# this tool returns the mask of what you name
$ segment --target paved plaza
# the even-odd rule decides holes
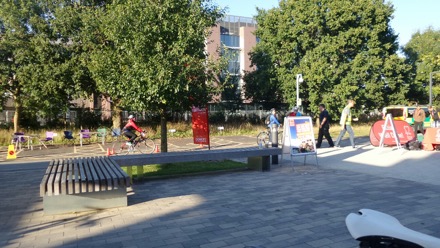
[[[0,247],[201,247],[205,248],[226,247],[256,247],[260,248],[279,247],[356,247],[357,243],[347,231],[344,220],[348,214],[362,208],[370,208],[393,215],[409,228],[435,236],[440,237],[439,186],[440,152],[406,151],[389,148],[372,148],[364,137],[356,140],[361,144],[359,149],[344,148],[340,149],[324,148],[319,150],[317,167],[314,158],[309,157],[305,166],[302,158],[295,158],[292,164],[288,156],[284,156],[280,164],[272,166],[271,172],[242,171],[167,179],[151,180],[135,183],[128,197],[128,207],[91,212],[56,215],[44,215],[42,200],[39,196],[39,184],[47,166],[47,161],[54,157],[73,156],[85,156],[93,152],[103,156],[106,148],[96,144],[84,146],[86,152],[77,147],[68,147],[62,152],[56,149],[25,151],[12,163],[8,161],[0,162],[0,179],[2,183],[0,194]],[[212,149],[221,149],[234,147],[255,146],[255,137],[214,137]],[[170,151],[200,149],[189,139],[170,139]],[[347,139],[341,145],[348,145]]]

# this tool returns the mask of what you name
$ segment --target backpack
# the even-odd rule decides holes
[[[421,148],[421,142],[420,142],[417,140],[412,140],[406,143],[404,148],[408,150],[420,150]]]
[[[433,117],[434,121],[438,121],[440,119],[439,116],[438,112],[437,111],[433,111]]]
[[[270,116],[272,115],[268,115],[265,120],[265,124],[268,125],[270,124]]]

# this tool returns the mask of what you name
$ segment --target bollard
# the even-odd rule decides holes
[[[270,142],[272,143],[272,147],[278,147],[278,125],[276,124],[272,124],[270,132]],[[272,164],[278,164],[278,155],[272,155]]]

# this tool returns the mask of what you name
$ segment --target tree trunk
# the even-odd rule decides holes
[[[122,128],[122,116],[121,118],[122,109],[118,106],[116,102],[115,102],[111,104],[112,114],[112,120],[113,128]]]
[[[166,112],[167,111],[163,110],[161,112],[160,110],[161,134],[161,152],[168,152],[167,147],[167,123]]]
[[[121,108],[117,107],[112,107],[112,118],[113,128],[122,128],[122,120],[121,115],[122,111]]]
[[[15,110],[13,122],[14,122],[14,133],[18,132],[20,129],[20,123],[19,121],[21,114],[22,105],[20,100],[15,97],[14,96],[14,100]]]

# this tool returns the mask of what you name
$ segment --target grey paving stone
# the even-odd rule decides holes
[[[342,241],[330,244],[329,246],[328,244],[328,247],[333,248],[353,248],[358,246],[354,245],[353,246],[353,241],[349,240],[345,240],[347,241]]]
[[[210,243],[210,241],[204,238],[203,238],[194,237],[190,239],[190,240],[182,242],[183,247],[188,248],[196,247],[200,247],[201,245]]]
[[[432,235],[440,234],[440,221],[438,185],[393,178],[345,169],[330,169],[323,166],[296,166],[293,172],[288,161],[266,173],[248,171],[214,175],[197,176],[139,182],[133,186],[133,193],[128,197],[129,207],[86,213],[49,216],[42,213],[42,200],[39,196],[38,186],[46,166],[37,164],[0,166],[0,181],[17,186],[0,191],[0,219],[5,221],[0,226],[0,247],[35,247],[45,245],[67,247],[245,247],[267,248],[272,247],[328,247],[335,248],[356,247],[357,243],[347,231],[344,220],[348,213],[364,208],[375,209],[393,215],[410,228]]]
[[[290,235],[286,234],[280,234],[282,235],[277,235],[270,238],[268,239],[273,242],[277,242],[290,239],[291,237]]]
[[[222,247],[225,248],[247,248],[245,247],[252,248],[257,248],[253,246],[246,246],[242,244],[236,244],[234,245],[229,245]]]
[[[125,234],[124,236],[118,236],[110,238],[107,238],[106,240],[107,244],[117,243],[121,243],[123,241],[131,240],[134,238],[130,235]]]
[[[332,241],[332,240],[325,238],[324,239],[312,240],[314,241],[307,242],[307,244],[313,247],[322,247],[330,245],[335,242]]]
[[[252,240],[251,236],[241,236],[239,237],[235,237],[224,240],[227,244],[227,245],[240,244],[241,244],[252,241],[253,239]]]
[[[184,242],[190,241],[190,238],[187,236],[183,236],[181,237],[177,237],[165,240],[165,243],[171,245],[178,244],[182,244]]]
[[[3,244],[2,243],[1,247],[10,248],[16,248],[20,246],[20,243],[7,243],[7,242]]]
[[[204,244],[200,245],[200,248],[218,248],[223,247],[227,245],[224,241],[216,241],[218,242],[213,242],[208,244]]]

